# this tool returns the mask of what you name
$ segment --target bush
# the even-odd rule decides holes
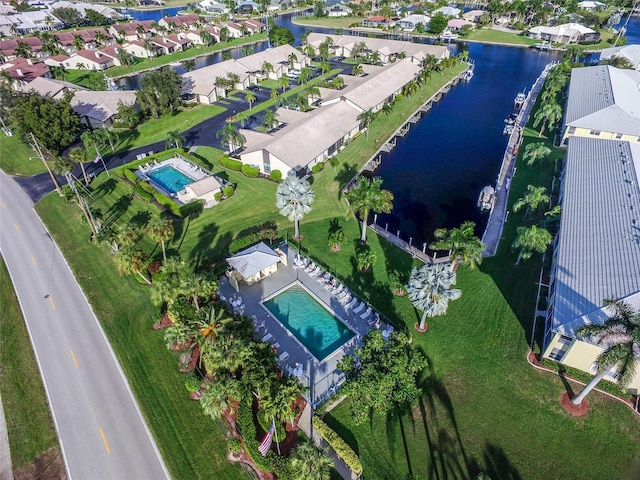
[[[145,183],[141,182],[136,185],[134,189],[134,193],[142,199],[149,201],[153,200],[153,194],[147,191],[144,187]]]
[[[197,200],[188,203],[178,208],[178,212],[177,215],[181,217],[187,217],[195,213],[201,212],[203,208],[204,204],[203,200]],[[171,202],[176,206],[175,202]]]
[[[223,196],[222,192],[216,192],[214,195],[214,199],[216,202],[220,202],[222,200]]]
[[[242,448],[242,443],[240,439],[235,437],[234,437],[230,439],[229,439],[227,443],[228,448],[231,453],[235,453],[240,451]]]
[[[134,171],[128,168],[124,168],[122,172],[123,176],[130,181],[134,183],[138,183],[139,179],[135,174]]]
[[[280,182],[282,179],[282,172],[279,170],[274,170],[270,173],[269,177],[272,181],[276,182]]]
[[[232,159],[228,157],[224,157],[219,160],[220,165],[225,168],[235,171],[241,171],[243,166],[242,162]]]
[[[244,175],[250,178],[256,178],[260,175],[260,171],[258,168],[245,164],[242,165],[242,170],[241,170]]]
[[[235,239],[229,244],[229,253],[235,253],[260,241],[266,239],[272,241],[277,238],[277,229],[265,226],[262,229],[254,233],[244,235]]]
[[[357,455],[353,450],[338,434],[322,421],[319,417],[315,416],[313,419],[313,424],[317,431],[345,463],[357,476],[361,475],[363,470],[362,465]]]
[[[269,452],[266,457],[263,457],[258,450],[259,443],[257,439],[257,431],[253,421],[253,417],[251,407],[245,404],[240,404],[237,411],[236,422],[242,436],[247,453],[259,469],[271,472],[274,466],[273,457],[273,453]]]
[[[322,162],[317,164],[312,167],[312,173],[317,173],[323,170],[324,168],[324,163]]]
[[[230,185],[228,185],[223,188],[223,195],[227,198],[229,198],[233,196],[235,192],[234,187]]]

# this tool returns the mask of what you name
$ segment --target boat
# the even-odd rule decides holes
[[[519,111],[522,107],[526,99],[526,94],[523,92],[519,92],[521,93],[518,93],[514,100],[514,109],[515,111]]]
[[[503,135],[507,136],[512,134],[511,133],[513,132],[514,126],[513,124],[508,124],[504,126],[503,131]]]
[[[464,80],[468,82],[469,81],[471,80],[474,75],[474,73],[473,69],[468,69],[465,73]]]
[[[513,113],[515,114],[508,115],[510,116],[504,119],[504,123],[507,125],[514,125],[516,121],[517,117],[517,114]]]
[[[496,199],[495,190],[491,185],[486,186],[482,189],[478,198],[477,206],[480,208],[481,212],[487,211],[491,211],[495,204]]]

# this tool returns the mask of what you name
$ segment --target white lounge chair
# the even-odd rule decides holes
[[[287,360],[289,357],[289,353],[285,351],[284,351],[279,355],[278,360],[278,361],[282,362]]]
[[[338,296],[338,300],[340,304],[346,307],[346,303],[347,305],[351,300],[352,299],[351,295],[348,291],[344,292],[343,290],[343,293]]]
[[[353,311],[353,313],[358,314],[365,308],[366,303],[363,300]]]
[[[353,297],[353,298],[350,303],[347,304],[345,308],[348,310],[352,308],[357,304],[359,300],[357,297]]]
[[[364,320],[365,319],[369,316],[371,315],[372,310],[373,309],[369,306],[365,312],[360,315],[360,318]]]
[[[339,283],[335,283],[337,284],[331,289],[331,293],[336,296],[340,295],[344,289],[344,285]]]
[[[268,342],[274,336],[270,333],[268,333],[264,335],[261,340],[263,341],[261,342]]]

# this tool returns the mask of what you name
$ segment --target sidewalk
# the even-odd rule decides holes
[[[3,406],[1,396],[0,398],[0,480],[13,480],[14,476],[13,475],[9,444]]]

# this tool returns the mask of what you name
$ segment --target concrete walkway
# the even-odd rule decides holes
[[[12,462],[11,460],[9,444],[3,406],[1,396],[0,398],[0,480],[13,480]]]

